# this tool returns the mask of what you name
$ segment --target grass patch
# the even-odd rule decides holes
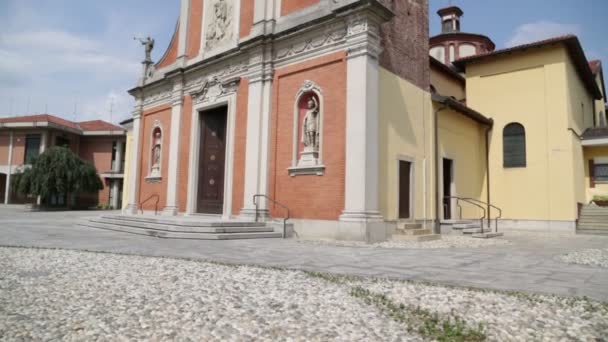
[[[395,321],[400,322],[406,325],[408,332],[416,332],[424,337],[432,340],[450,342],[470,341],[473,342],[486,340],[486,335],[482,324],[475,328],[469,327],[464,320],[455,315],[447,318],[442,318],[437,314],[421,308],[415,308],[409,307],[403,304],[397,304],[386,296],[382,294],[375,293],[359,286],[352,288],[350,294],[355,297],[362,299],[367,305],[373,305],[377,307]]]

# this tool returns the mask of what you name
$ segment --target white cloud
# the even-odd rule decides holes
[[[581,33],[581,29],[579,25],[571,24],[565,24],[547,21],[540,21],[538,22],[525,24],[518,26],[505,46],[510,47],[524,44],[540,40],[571,34],[579,35]]]

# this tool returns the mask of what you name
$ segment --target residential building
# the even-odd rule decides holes
[[[120,207],[122,195],[125,140],[125,130],[113,124],[99,120],[80,122],[71,121],[47,114],[0,118],[0,187],[3,203],[23,203],[33,200],[19,195],[11,186],[11,176],[29,166],[34,158],[52,146],[62,146],[68,148],[85,160],[90,161],[96,168],[104,184],[104,189],[95,195],[80,194],[76,202],[83,207],[97,206],[99,204],[111,206],[115,208]],[[65,204],[65,198],[49,198],[49,205],[61,206]]]

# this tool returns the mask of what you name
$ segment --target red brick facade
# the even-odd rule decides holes
[[[281,15],[285,16],[292,13],[305,8],[316,4],[320,2],[320,0],[282,0],[281,5]]]
[[[141,149],[141,162],[139,182],[139,187],[140,191],[137,201],[139,203],[145,202],[142,208],[145,210],[156,210],[156,196],[158,196],[158,209],[162,210],[166,204],[166,196],[169,154],[170,129],[171,121],[171,107],[168,105],[163,105],[144,112],[141,128],[141,136],[142,140]],[[160,181],[146,179],[150,174],[151,167],[150,163],[152,151],[151,147],[152,135],[156,121],[160,122],[162,133],[161,166],[161,177]]]
[[[272,116],[272,130],[270,174],[270,196],[292,209],[292,217],[297,218],[337,220],[344,207],[345,144],[346,96],[346,65],[344,53],[336,53],[277,70],[275,74],[273,101],[275,109]],[[323,162],[326,167],[324,176],[311,175],[289,176],[287,169],[292,166],[293,141],[294,99],[304,80],[314,80],[323,90],[323,108],[324,113],[323,130]],[[284,214],[279,207],[271,207],[271,214],[279,217]]]

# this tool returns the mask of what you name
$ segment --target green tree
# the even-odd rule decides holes
[[[66,195],[68,207],[72,207],[71,198],[73,194],[82,193],[93,193],[103,189],[103,184],[93,164],[80,158],[68,148],[55,146],[48,149],[33,161],[31,168],[26,169],[15,178],[16,191],[22,195],[27,195],[40,196],[44,204],[51,195]]]

